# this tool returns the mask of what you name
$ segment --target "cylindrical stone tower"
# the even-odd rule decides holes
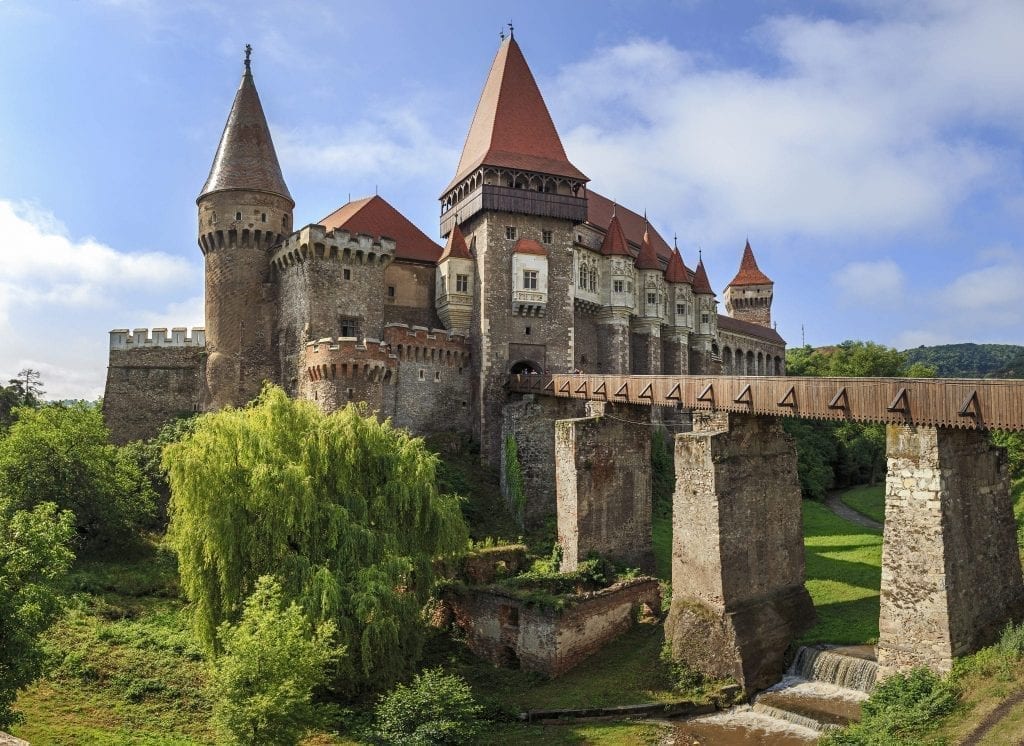
[[[276,381],[278,377],[272,348],[276,306],[274,287],[270,281],[270,249],[291,233],[294,203],[285,183],[250,68],[250,49],[247,45],[244,71],[207,180],[198,198],[198,241],[205,258],[205,313],[206,319],[208,408],[217,409],[229,405],[241,406],[258,394],[264,380]]]

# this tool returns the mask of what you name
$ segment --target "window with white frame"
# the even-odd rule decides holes
[[[538,285],[538,271],[528,269],[523,271],[523,288],[527,290],[536,290]]]
[[[515,240],[517,237],[517,228],[514,226],[506,226],[505,231],[506,239],[511,240]]]
[[[463,293],[468,292],[468,275],[464,274],[456,274],[456,292]]]

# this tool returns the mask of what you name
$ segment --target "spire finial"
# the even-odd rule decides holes
[[[500,40],[503,42],[504,41],[506,37],[505,33],[504,28],[502,28],[499,33]]]
[[[250,60],[252,49],[252,45],[247,43],[244,48],[245,54],[244,65],[247,72],[250,71],[250,66],[251,62]]]
[[[613,202],[612,217],[616,217],[617,204],[613,199]]]
[[[677,235],[678,234],[674,232],[673,237],[673,243],[674,249],[678,250]]]
[[[699,262],[702,262],[702,249],[699,244],[698,246],[698,250]]]
[[[510,20],[507,25],[508,25],[509,31],[509,35],[511,39],[514,39],[514,27],[512,22],[511,19]]]

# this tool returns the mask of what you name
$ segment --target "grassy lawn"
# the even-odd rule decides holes
[[[813,600],[818,616],[818,623],[802,637],[801,643],[824,641],[841,644],[877,643],[878,632],[879,598],[882,537],[880,533],[858,526],[840,518],[818,502],[804,500],[803,517],[807,581],[806,586]]]
[[[879,484],[872,486],[862,486],[853,488],[844,492],[840,497],[841,501],[854,510],[880,523],[884,523],[885,513],[885,484]]]

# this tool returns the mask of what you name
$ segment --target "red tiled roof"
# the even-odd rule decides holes
[[[694,294],[716,295],[711,287],[702,259],[700,259],[694,272],[693,281],[692,281]]]
[[[448,258],[453,258],[472,259],[463,234],[457,223],[456,223],[451,231],[446,245],[443,252],[438,260],[440,262]]]
[[[747,241],[743,253],[738,273],[729,284],[729,286],[741,286],[773,284],[771,280],[760,270],[757,264],[749,242]]]
[[[547,256],[548,252],[540,243],[533,239],[525,238],[520,238],[513,247],[513,253],[520,253]]]
[[[649,226],[645,228],[642,238],[640,251],[636,258],[635,265],[637,269],[646,270],[656,270],[663,271],[662,266],[651,242]]]
[[[768,327],[734,318],[726,315],[718,314],[718,325],[720,332],[722,330],[755,337],[769,341],[781,345],[785,345],[785,341],[774,328]]]
[[[553,122],[534,78],[517,42],[511,36],[502,43],[492,64],[467,136],[455,177],[445,192],[481,165],[485,164],[569,177],[586,181],[587,177],[569,162]]]
[[[616,204],[611,200],[588,188],[587,193],[587,223],[602,231],[610,224],[613,214],[619,221],[628,242],[638,250],[642,243],[642,237],[645,230],[645,219],[642,215]],[[657,254],[663,263],[667,263],[673,250],[653,227],[647,226],[652,244]]]
[[[668,283],[692,283],[689,270],[686,268],[678,249],[674,249],[666,269],[665,278]]]
[[[629,250],[627,240],[617,216],[613,214],[601,246],[601,254],[607,256],[617,255],[626,256],[633,256]]]
[[[375,196],[349,202],[318,222],[328,230],[343,229],[355,233],[367,234],[376,238],[385,237],[395,240],[396,244],[395,258],[435,263],[442,252],[441,246],[434,242],[382,197]]]
[[[266,192],[285,197],[294,204],[284,180],[257,90],[247,61],[244,73],[235,97],[208,176],[199,196],[225,190],[240,189]]]

